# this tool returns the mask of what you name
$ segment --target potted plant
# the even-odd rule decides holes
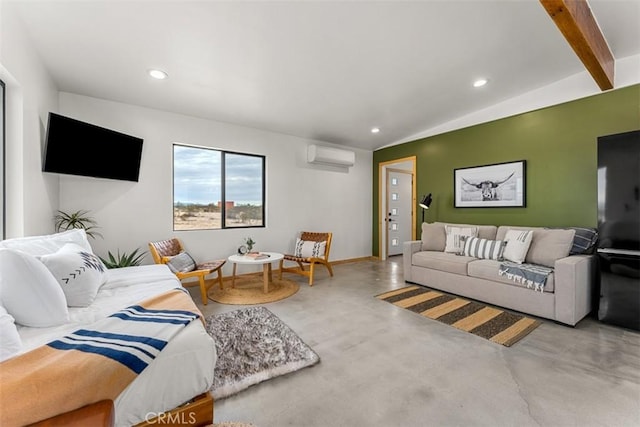
[[[115,254],[114,256],[109,250],[107,259],[100,257],[101,260],[105,265],[108,269],[120,268],[125,267],[136,266],[140,265],[145,255],[145,252],[139,253],[137,252],[141,249],[137,248],[129,254],[124,251],[121,255],[118,249],[116,256]]]
[[[95,230],[98,228],[96,221],[92,217],[88,216],[89,211],[85,210],[79,210],[75,212],[68,213],[58,210],[56,215],[54,216],[55,228],[56,232],[59,232],[74,229],[84,229],[88,236],[95,239],[96,236],[103,237],[100,233]]]

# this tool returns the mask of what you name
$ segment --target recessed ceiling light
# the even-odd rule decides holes
[[[371,129],[371,133],[374,133],[375,134],[380,132],[380,129],[377,127],[375,127]]]
[[[165,72],[161,70],[155,69],[150,69],[148,72],[150,76],[156,79],[162,80],[167,78],[168,76],[169,75]]]
[[[479,79],[475,81],[474,80],[473,86],[476,87],[481,87],[487,84],[488,80],[486,79]]]

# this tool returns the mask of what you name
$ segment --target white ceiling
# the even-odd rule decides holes
[[[101,1],[15,0],[7,2],[15,7],[59,90],[122,102],[371,150],[580,72],[585,69],[538,0],[308,1]],[[616,59],[640,53],[640,0],[590,0],[591,7]],[[149,68],[163,68],[170,76],[166,81],[153,80],[146,74]],[[490,83],[480,90],[470,86],[477,77],[487,77]],[[383,131],[375,135],[369,132],[375,125]]]

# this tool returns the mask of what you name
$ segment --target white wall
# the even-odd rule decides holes
[[[53,176],[44,176],[41,172],[43,146],[48,112],[57,110],[58,89],[48,74],[9,2],[0,2],[0,78],[5,82],[7,107],[6,122],[7,129],[6,140],[6,186],[7,207],[6,218],[7,224],[6,233],[7,237],[52,233],[53,229],[53,216],[58,204],[58,178]]]
[[[455,130],[551,106],[587,97],[596,95],[602,92],[597,85],[590,74],[586,70],[566,78],[499,103],[433,127],[386,145],[380,149]],[[617,59],[615,65],[614,90],[640,83],[640,55],[635,55]]]
[[[334,235],[330,259],[340,260],[371,256],[372,152],[356,149],[356,165],[347,170],[306,164],[307,145],[319,142],[280,134],[67,93],[60,93],[59,100],[61,114],[139,137],[144,139],[140,178],[138,183],[83,177],[60,176],[60,209],[64,211],[89,210],[100,226],[104,238],[90,241],[95,251],[102,256],[118,250],[129,252],[138,247],[145,249],[148,241],[165,239],[174,236],[181,238],[190,253],[202,261],[205,257],[224,258],[236,251],[245,236],[251,236],[257,242],[256,250],[290,251],[298,231],[332,231]],[[172,202],[172,142],[266,155],[266,228],[189,231],[173,231]],[[153,262],[148,254],[146,263]],[[85,161],[91,161],[88,153]]]

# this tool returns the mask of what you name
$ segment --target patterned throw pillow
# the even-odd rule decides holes
[[[477,237],[478,229],[477,227],[460,227],[446,226],[446,243],[445,247],[444,252],[459,254],[463,252],[464,248],[464,244],[465,240],[469,237]]]
[[[507,241],[482,239],[475,237],[470,237],[465,240],[463,255],[483,259],[489,259],[501,261],[503,260],[503,254]]]
[[[505,260],[506,260],[522,264],[524,261],[532,241],[533,235],[533,230],[524,231],[526,230],[510,230],[507,231],[504,239],[507,243],[503,255]]]
[[[171,258],[167,263],[167,265],[172,272],[175,273],[181,272],[182,273],[191,271],[195,270],[196,266],[195,260],[186,252],[181,252],[181,253]]]
[[[317,242],[315,241],[305,241],[297,238],[294,252],[294,256],[304,258],[308,258],[313,257],[320,258],[324,257],[326,245],[326,241]]]
[[[85,307],[90,305],[95,298],[100,287],[107,280],[106,268],[99,258],[76,243],[68,243],[55,253],[39,257],[40,261],[46,266],[61,286],[67,301],[67,307]]]
[[[598,230],[593,228],[570,227],[575,230],[575,234],[571,250],[570,251],[570,255],[579,254],[593,254],[596,245],[598,240]]]

